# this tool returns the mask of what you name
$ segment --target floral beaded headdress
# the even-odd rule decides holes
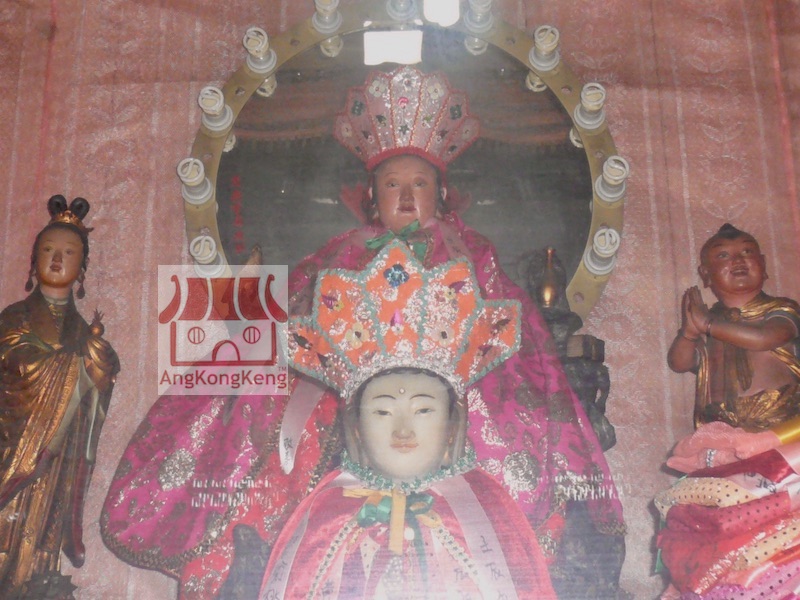
[[[404,154],[413,154],[424,158],[444,173],[448,164],[472,144],[479,135],[479,120],[469,115],[467,97],[463,91],[452,89],[443,73],[427,74],[405,65],[390,73],[374,72],[369,75],[364,86],[349,89],[345,110],[337,115],[334,126],[334,135],[344,146],[364,162],[369,172],[389,157]]]
[[[483,300],[472,264],[463,257],[426,270],[405,244],[396,240],[387,245],[362,271],[335,269],[321,271],[316,284],[311,316],[289,319],[289,362],[295,369],[323,382],[338,391],[343,398],[349,399],[361,384],[384,370],[399,367],[413,367],[427,369],[441,376],[450,383],[460,397],[471,384],[519,350],[521,331],[521,304],[512,300]]]

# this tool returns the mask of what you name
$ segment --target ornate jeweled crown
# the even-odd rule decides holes
[[[85,226],[80,218],[71,211],[67,210],[51,219],[50,224],[57,223],[62,223],[72,225],[80,230],[85,234],[88,234],[92,229]]]
[[[361,271],[334,269],[321,271],[316,286],[311,316],[289,319],[289,361],[294,368],[332,387],[347,401],[363,382],[384,370],[399,367],[424,368],[440,375],[452,385],[457,394],[462,395],[467,387],[519,350],[521,330],[521,306],[517,300],[483,300],[471,262],[464,259],[457,259],[427,270],[403,242],[395,240],[389,244]]]
[[[479,120],[469,115],[467,98],[464,92],[452,89],[442,73],[426,74],[406,65],[390,73],[372,72],[363,87],[350,88],[344,112],[337,115],[334,126],[334,135],[345,147],[366,163],[367,170],[371,170],[386,159],[399,154],[414,154],[426,159],[444,173],[448,164],[476,140],[479,133]]]

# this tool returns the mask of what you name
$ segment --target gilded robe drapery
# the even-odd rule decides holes
[[[34,574],[59,568],[62,548],[75,566],[82,566],[84,558],[82,531],[83,501],[89,482],[100,432],[119,365],[115,352],[102,337],[102,326],[97,322],[90,327],[77,311],[71,297],[63,306],[49,303],[37,288],[24,300],[7,307],[0,315],[0,361],[2,368],[0,383],[0,587],[16,591]]]

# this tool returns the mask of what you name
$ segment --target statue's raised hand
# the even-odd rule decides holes
[[[685,291],[682,298],[682,314],[681,329],[686,337],[693,338],[697,338],[703,333],[704,329],[701,329],[697,322],[698,312],[702,310],[696,306],[700,304],[707,314],[707,308],[703,302],[699,290],[696,285]]]
[[[688,320],[693,324],[693,333],[699,334],[706,333],[710,319],[710,315],[709,310],[702,298],[701,292],[697,286],[693,286],[686,291],[685,296],[687,302],[687,306],[686,310],[688,314]]]

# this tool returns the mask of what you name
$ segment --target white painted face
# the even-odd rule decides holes
[[[393,373],[376,377],[368,383],[362,396],[358,418],[358,429],[362,450],[371,467],[381,474],[396,481],[410,481],[440,469],[453,432],[450,417],[450,399],[447,386],[438,378],[425,374],[403,374]]]

